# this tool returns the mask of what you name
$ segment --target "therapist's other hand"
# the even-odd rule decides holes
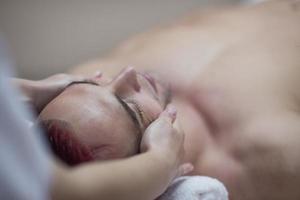
[[[184,175],[192,171],[193,167],[191,163],[186,163],[182,164],[184,156],[184,132],[180,129],[178,124],[175,122],[177,113],[175,107],[171,105],[168,105],[165,111],[162,112],[158,119],[155,120],[146,130],[142,139],[141,146],[141,152],[151,151],[156,154],[160,158],[164,160],[169,166],[173,173],[171,179]]]
[[[60,94],[65,88],[74,83],[88,83],[97,84],[91,79],[93,78],[89,78],[67,74],[56,74],[45,79],[34,81],[33,88],[32,90],[34,107],[38,113],[52,100]]]

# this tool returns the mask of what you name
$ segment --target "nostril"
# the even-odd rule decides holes
[[[140,86],[137,80],[136,81],[136,82],[133,86],[135,91],[138,92],[140,91]]]

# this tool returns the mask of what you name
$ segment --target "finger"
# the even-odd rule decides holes
[[[178,177],[185,175],[193,171],[194,170],[194,166],[190,163],[187,163],[183,164],[179,167],[178,172]]]
[[[164,118],[171,122],[172,124],[175,120],[177,115],[177,111],[175,107],[171,104],[169,104],[165,110],[161,113],[160,118]]]
[[[100,78],[102,77],[103,73],[102,72],[98,70],[95,74],[94,77],[95,78],[99,79]]]

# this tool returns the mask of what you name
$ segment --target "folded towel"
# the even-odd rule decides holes
[[[174,180],[174,181],[168,188],[165,193],[160,196],[157,200],[228,200],[228,193],[225,187],[222,183],[215,179],[207,177],[199,176],[184,176],[186,177],[181,177]]]

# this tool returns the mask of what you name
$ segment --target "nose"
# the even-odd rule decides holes
[[[114,91],[117,93],[121,93],[133,91],[131,92],[139,92],[140,88],[140,86],[137,79],[137,73],[134,68],[130,67],[127,67],[114,79],[112,83]]]

